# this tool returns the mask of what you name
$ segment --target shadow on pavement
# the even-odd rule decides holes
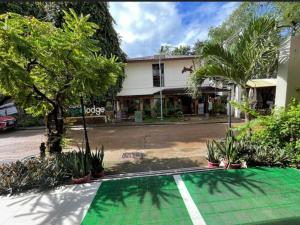
[[[63,186],[55,190],[50,191],[18,195],[1,199],[1,204],[0,209],[5,208],[0,212],[7,211],[14,214],[5,219],[9,224],[33,224],[42,225],[46,224],[51,225],[57,225],[80,224],[86,210],[93,198],[98,188],[99,183],[95,183],[72,186]],[[0,224],[2,222],[0,218]]]
[[[140,172],[145,172],[161,170],[173,169],[177,169],[193,167],[200,167],[206,166],[206,161],[204,157],[203,156],[203,161],[193,160],[189,158],[165,158],[161,159],[156,157],[154,158],[147,158],[141,159],[137,161],[129,161],[121,162],[111,167],[109,167],[105,173],[110,175],[113,174],[127,173]]]

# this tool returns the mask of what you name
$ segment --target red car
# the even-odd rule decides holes
[[[6,130],[12,128],[14,128],[16,125],[16,121],[17,121],[15,117],[9,116],[0,116],[0,130],[3,130],[1,131]]]

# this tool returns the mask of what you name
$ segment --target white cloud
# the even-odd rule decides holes
[[[110,2],[110,11],[116,23],[115,27],[121,38],[121,46],[125,53],[130,57],[152,55],[158,52],[160,46],[166,43],[173,45],[188,44],[192,44],[198,39],[202,40],[206,39],[209,27],[218,25],[237,7],[239,3],[233,2],[225,3],[221,5],[217,3],[206,3],[188,12],[184,10],[179,11],[176,6],[177,2],[157,2],[153,3],[145,2]]]

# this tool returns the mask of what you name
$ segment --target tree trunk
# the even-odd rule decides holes
[[[55,153],[61,153],[62,150],[61,143],[64,131],[64,123],[61,110],[58,106],[56,106],[51,113],[48,114],[46,119],[47,133],[47,138],[48,136],[47,143],[47,148],[50,154]]]
[[[80,98],[80,99],[82,114],[83,123],[84,129],[84,133],[86,145],[85,149],[85,153],[84,157],[85,155],[84,166],[85,174],[88,174],[89,169],[88,168],[88,164],[90,161],[90,157],[91,153],[90,148],[88,136],[86,125],[85,114],[84,110],[84,106],[83,97]]]
[[[84,129],[84,133],[86,145],[86,152],[89,156],[90,152],[90,148],[88,136],[86,125],[86,123],[84,109],[83,97],[80,98],[82,112],[82,116]]]

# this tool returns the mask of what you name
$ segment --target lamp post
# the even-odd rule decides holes
[[[163,109],[162,94],[162,82],[161,67],[161,54],[163,47],[161,47],[161,50],[159,56],[159,66],[158,64],[159,68],[160,84],[160,109],[161,115],[160,119],[163,120]]]
[[[232,90],[232,85],[234,84],[233,82],[229,82],[228,84],[229,88],[229,95],[228,99],[229,97],[228,106],[228,111],[229,115],[228,120],[228,128],[230,129],[232,126],[232,110],[231,105],[229,101],[231,101],[232,95],[231,96]]]

